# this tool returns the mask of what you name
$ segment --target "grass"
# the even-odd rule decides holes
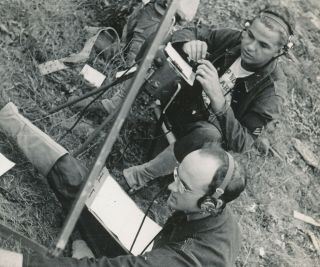
[[[294,64],[285,60],[285,72],[288,77],[288,93],[282,117],[268,128],[264,136],[279,153],[283,160],[269,154],[265,155],[254,149],[244,155],[241,160],[248,172],[248,187],[239,199],[231,205],[240,223],[244,238],[241,250],[236,266],[320,266],[320,259],[306,232],[311,231],[320,239],[319,229],[293,219],[294,209],[319,219],[319,172],[306,164],[301,157],[292,146],[291,137],[298,138],[305,143],[319,156],[320,124],[320,110],[318,89],[320,84],[319,71],[319,31],[306,16],[307,11],[319,16],[317,1],[282,1],[283,5],[287,5],[297,18],[297,34],[294,52],[301,64]],[[126,15],[131,7],[126,9],[112,0],[109,8],[103,4],[107,1],[63,0],[1,0],[0,5],[0,55],[1,103],[11,100],[20,108],[22,113],[57,141],[76,118],[76,114],[70,108],[49,116],[48,112],[52,107],[64,102],[71,93],[80,94],[90,89],[79,77],[78,73],[83,65],[77,65],[73,68],[43,77],[38,72],[37,65],[48,60],[61,58],[81,50],[87,37],[83,30],[86,25],[99,26],[103,23],[121,28],[123,20],[114,20],[114,14]],[[16,167],[0,178],[0,221],[48,247],[59,233],[63,219],[62,210],[44,180],[25,159],[12,141],[0,133],[0,151],[16,163]],[[147,98],[142,94],[132,111],[106,164],[121,182],[121,170],[125,167],[143,162],[148,150],[148,139],[152,134],[153,123]],[[269,1],[243,1],[202,0],[198,15],[205,22],[220,27],[228,26],[238,28],[245,18],[251,18],[257,9]],[[101,118],[86,116],[77,128],[61,142],[69,151],[75,151],[97,125],[101,122]],[[121,50],[106,62],[100,55],[93,53],[88,62],[111,79],[116,71],[124,65]],[[134,197],[140,207],[145,208],[153,194],[160,188],[156,183],[149,189]],[[156,204],[151,213],[162,223],[168,212],[163,207],[164,195]],[[98,150],[99,139],[80,159],[89,166]],[[21,246],[12,241],[1,239],[0,247],[7,247],[21,252]],[[134,0],[127,3],[134,5]],[[110,95],[112,91],[105,94]]]

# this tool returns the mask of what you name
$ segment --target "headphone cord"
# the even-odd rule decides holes
[[[153,205],[155,200],[162,194],[167,187],[168,185],[166,184],[154,197],[148,207],[141,222],[139,227],[132,244],[130,248],[129,252],[131,252],[136,242],[137,238],[139,235],[146,218],[148,213]],[[148,243],[148,244],[141,253],[142,254],[149,246],[153,241],[159,234],[161,231]]]

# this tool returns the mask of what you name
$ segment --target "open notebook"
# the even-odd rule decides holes
[[[96,182],[95,186],[86,203],[88,209],[100,222],[105,228],[119,243],[124,248],[129,251],[144,216],[144,214],[134,202],[120,186],[110,174],[106,168],[104,168]],[[147,216],[139,235],[131,252],[134,255],[139,255],[154,237],[161,229],[159,225]],[[151,244],[146,251],[151,250],[152,246]]]

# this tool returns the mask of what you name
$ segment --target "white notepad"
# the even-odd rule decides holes
[[[1,176],[9,170],[15,165],[15,163],[9,160],[3,155],[0,152],[0,176]]]
[[[121,245],[128,250],[130,249],[136,234],[143,219],[144,214],[135,203],[120,186],[109,173],[107,169],[104,168],[100,176],[97,181],[92,193],[88,199],[86,204],[89,210],[101,223],[104,227],[116,237]],[[159,225],[147,216],[139,235],[131,252],[134,255],[139,255],[161,229]],[[151,250],[152,246],[151,244],[146,251]]]

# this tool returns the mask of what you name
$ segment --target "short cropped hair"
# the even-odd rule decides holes
[[[288,39],[289,36],[293,34],[294,24],[294,20],[290,13],[289,13],[288,9],[282,6],[269,6],[264,9],[260,11],[258,16],[255,18],[259,18],[262,23],[268,28],[272,30],[278,31],[280,35],[280,39],[279,46],[283,46],[287,44],[289,40]],[[284,27],[279,26],[279,24],[269,17],[265,15],[267,13],[272,14],[276,16],[280,19],[281,19],[286,29],[282,28]]]
[[[229,167],[229,161],[228,156],[224,150],[221,147],[214,143],[206,143],[199,151],[200,154],[214,158],[219,160],[221,163],[214,175],[211,182],[208,186],[207,195],[212,195],[221,184],[225,177]],[[243,167],[235,161],[235,168],[232,176],[230,181],[224,191],[224,194],[220,198],[226,203],[227,203],[237,198],[246,187],[246,174]]]

